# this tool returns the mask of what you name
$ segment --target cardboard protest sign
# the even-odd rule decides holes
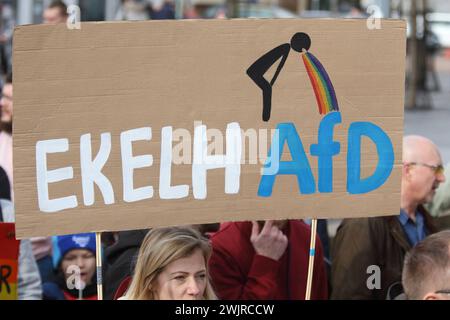
[[[0,296],[0,300],[17,300],[18,296],[17,288],[18,276],[18,269],[19,247],[20,243],[15,237],[14,224],[10,223],[0,223]]]
[[[404,92],[406,22],[393,20],[383,21],[380,29],[369,30],[363,20],[208,20],[204,21],[161,21],[82,24],[81,30],[69,30],[64,26],[20,26],[14,32],[14,166],[17,230],[18,237],[25,237],[97,231],[138,229],[149,227],[231,221],[316,217],[324,218],[393,215],[399,211]]]

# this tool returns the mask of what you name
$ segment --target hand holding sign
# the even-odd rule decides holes
[[[278,261],[284,253],[287,247],[288,243],[288,239],[278,227],[273,225],[273,221],[266,221],[260,233],[258,223],[253,221],[252,224],[252,232],[250,240],[257,254],[267,257],[274,260]]]

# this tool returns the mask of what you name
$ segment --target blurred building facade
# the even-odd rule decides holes
[[[230,6],[245,3],[259,4],[271,7],[280,7],[298,14],[304,11],[326,11],[334,13],[342,12],[346,7],[359,6],[366,7],[373,4],[377,5],[381,10],[385,17],[389,16],[391,6],[393,2],[404,2],[400,0],[395,1],[385,0],[173,0],[176,6],[184,8],[188,6]],[[77,4],[81,9],[81,15],[82,21],[101,21],[105,20],[110,21],[115,19],[122,2],[121,0],[63,0],[67,4]],[[50,4],[52,0],[1,0],[1,4],[10,4],[16,13],[16,20],[17,24],[34,24],[42,22],[42,11]],[[135,0],[141,2],[165,1],[163,0]],[[447,3],[450,7],[450,2],[442,1]],[[439,2],[439,0],[435,0],[434,2]]]

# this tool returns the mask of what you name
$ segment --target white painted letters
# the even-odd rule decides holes
[[[69,144],[68,139],[59,139],[55,140],[38,141],[36,145],[36,170],[37,182],[38,200],[40,211],[48,213],[56,212],[77,207],[78,205],[77,199],[74,195],[51,200],[49,197],[48,183],[54,183],[73,178],[73,167],[67,167],[48,171],[47,166],[47,154],[68,152],[69,148]]]
[[[114,204],[114,192],[111,183],[107,177],[101,172],[110,155],[111,149],[111,133],[103,133],[101,136],[101,143],[99,151],[95,159],[92,161],[92,157],[91,134],[86,134],[80,137],[80,159],[82,183],[84,202],[85,206],[90,206],[94,204],[94,183],[97,185],[102,193],[105,204]]]
[[[123,184],[123,197],[125,202],[134,202],[154,197],[153,196],[153,186],[148,186],[134,189],[133,178],[134,169],[152,166],[153,162],[153,157],[150,155],[145,155],[133,157],[132,146],[133,141],[145,140],[150,141],[152,138],[152,132],[150,127],[143,128],[126,131],[121,133],[121,150],[122,162]]]

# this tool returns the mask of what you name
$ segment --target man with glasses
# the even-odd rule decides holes
[[[400,214],[392,212],[397,216],[354,219],[345,219],[337,231],[332,250],[332,299],[386,299],[389,287],[394,283],[401,281],[404,256],[413,247],[427,236],[436,232],[431,216],[422,205],[431,201],[439,185],[445,181],[440,153],[435,144],[426,138],[419,136],[406,136],[403,141],[403,155],[401,197]]]
[[[404,265],[402,280],[405,293],[408,299],[413,300],[450,300],[450,230],[446,230],[430,236],[418,244],[406,255]]]
[[[403,163],[403,170],[401,207],[399,219],[408,237],[409,242],[413,246],[424,239],[428,230],[424,224],[424,210],[421,206],[432,201],[437,189],[441,183],[445,182],[444,168],[442,162],[440,154],[437,148],[432,142],[425,138],[416,136],[410,136],[405,138],[404,142]]]

